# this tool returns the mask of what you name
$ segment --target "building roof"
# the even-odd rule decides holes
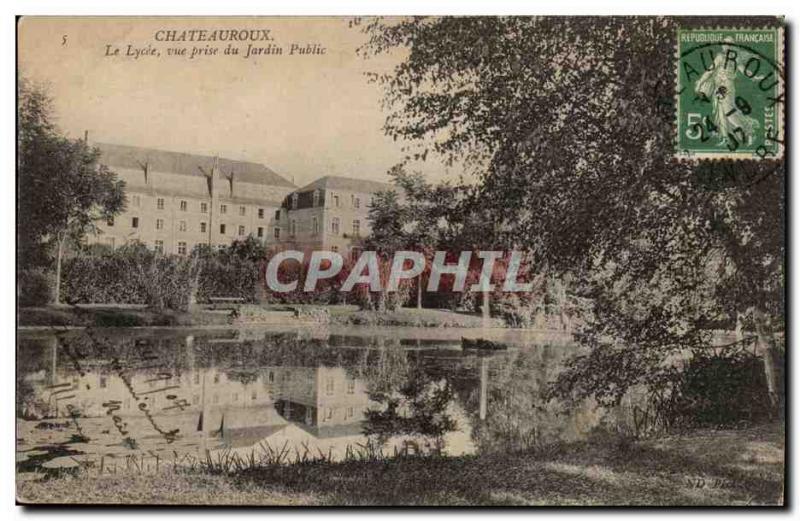
[[[124,145],[100,143],[94,143],[101,153],[101,162],[112,168],[116,166],[120,168],[140,169],[146,162],[153,171],[193,176],[204,176],[203,171],[209,171],[214,164],[215,158],[211,156],[206,156]],[[234,173],[236,180],[248,183],[295,188],[294,184],[276,173],[264,165],[257,163],[222,158],[218,158],[218,166],[221,172],[225,174]]]
[[[336,176],[324,176],[312,182],[297,190],[299,192],[309,191],[315,189],[322,189],[341,190],[366,193],[372,193],[389,190],[395,188],[390,184],[376,181]]]

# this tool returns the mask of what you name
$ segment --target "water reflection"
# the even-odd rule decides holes
[[[539,402],[539,391],[572,348],[562,341],[553,344],[541,343],[486,357],[461,351],[458,338],[419,339],[393,335],[315,333],[310,331],[265,333],[199,332],[190,335],[154,330],[118,331],[98,330],[52,334],[22,334],[18,345],[17,398],[18,470],[75,466],[87,462],[103,466],[130,465],[130,458],[175,462],[190,457],[212,457],[216,454],[281,454],[281,462],[320,456],[339,461],[355,450],[378,447],[384,454],[437,452],[452,455],[468,454],[480,450],[508,450],[550,438],[578,435],[592,424],[591,413],[563,418]]]

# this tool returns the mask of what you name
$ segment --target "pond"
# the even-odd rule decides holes
[[[81,466],[103,472],[156,470],[160,465],[192,465],[199,462],[278,463],[435,453],[448,456],[523,449],[559,440],[576,440],[586,436],[609,412],[588,404],[568,411],[540,399],[543,389],[577,348],[566,334],[545,335],[513,330],[348,327],[344,328],[244,329],[240,330],[98,329],[19,333],[17,350],[17,465],[20,475]],[[489,353],[461,350],[461,337],[489,339],[509,345],[508,350]]]

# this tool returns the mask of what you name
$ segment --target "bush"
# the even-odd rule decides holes
[[[242,298],[247,302],[252,303],[256,301],[256,290],[259,283],[259,266],[256,262],[236,256],[223,254],[207,257],[201,262],[197,299],[205,302],[211,297],[233,297]]]
[[[104,303],[145,304],[158,309],[187,309],[196,273],[197,260],[179,256],[165,256],[149,250],[142,244],[133,244],[111,251],[101,252],[97,255],[81,255],[67,259],[64,263],[62,284],[65,301],[69,303]]]
[[[97,249],[65,260],[63,272],[63,291],[65,301],[71,303],[100,303],[143,304],[159,309],[186,310],[195,291],[197,300],[206,301],[211,297],[237,297],[249,302],[255,302],[260,269],[263,260],[258,260],[253,248],[239,242],[234,247],[220,252],[207,248],[198,248],[190,256],[164,255],[150,250],[142,244],[127,245],[116,250]]]
[[[684,422],[700,427],[732,426],[742,422],[754,423],[769,420],[773,413],[769,398],[767,384],[764,371],[765,358],[744,350],[731,353],[696,353],[684,370],[676,390],[677,394],[673,411]]]
[[[54,282],[54,277],[48,272],[40,268],[38,269],[19,270],[18,275],[18,302],[20,306],[27,307],[38,307],[46,305],[51,301]]]

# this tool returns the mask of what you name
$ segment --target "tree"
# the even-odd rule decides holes
[[[712,326],[744,312],[751,316],[764,350],[777,342],[772,332],[782,327],[784,308],[784,161],[691,162],[674,159],[674,52],[678,26],[738,26],[744,21],[736,18],[426,18],[389,20],[373,19],[361,27],[369,38],[362,51],[366,57],[402,47],[408,52],[391,74],[371,78],[385,87],[385,102],[390,111],[384,129],[389,136],[409,141],[408,162],[425,156],[431,150],[470,167],[480,181],[463,216],[483,214],[493,229],[492,240],[497,246],[530,248],[539,267],[557,276],[572,274],[581,295],[592,302],[588,323],[577,338],[591,350],[588,356],[576,359],[560,379],[562,394],[593,395],[604,401],[616,402],[630,385],[647,381],[673,354],[709,346]],[[779,19],[747,19],[747,24],[778,25]]]
[[[51,101],[44,87],[22,80],[19,86],[18,183],[18,202],[20,219],[18,223],[19,259],[21,265],[32,263],[48,263],[53,248],[55,248],[55,282],[54,299],[57,304],[60,299],[61,267],[65,244],[69,238],[79,240],[91,228],[96,220],[111,218],[125,206],[124,182],[117,179],[115,174],[99,162],[100,153],[81,140],[71,140],[59,134],[53,119]]]
[[[374,194],[373,201],[369,208],[368,216],[371,226],[371,234],[362,241],[366,249],[377,254],[378,265],[382,289],[379,294],[377,309],[381,311],[385,310],[387,299],[387,283],[393,256],[396,251],[403,250],[407,242],[405,231],[405,224],[408,217],[407,211],[400,202],[398,194],[395,190],[384,190]]]

